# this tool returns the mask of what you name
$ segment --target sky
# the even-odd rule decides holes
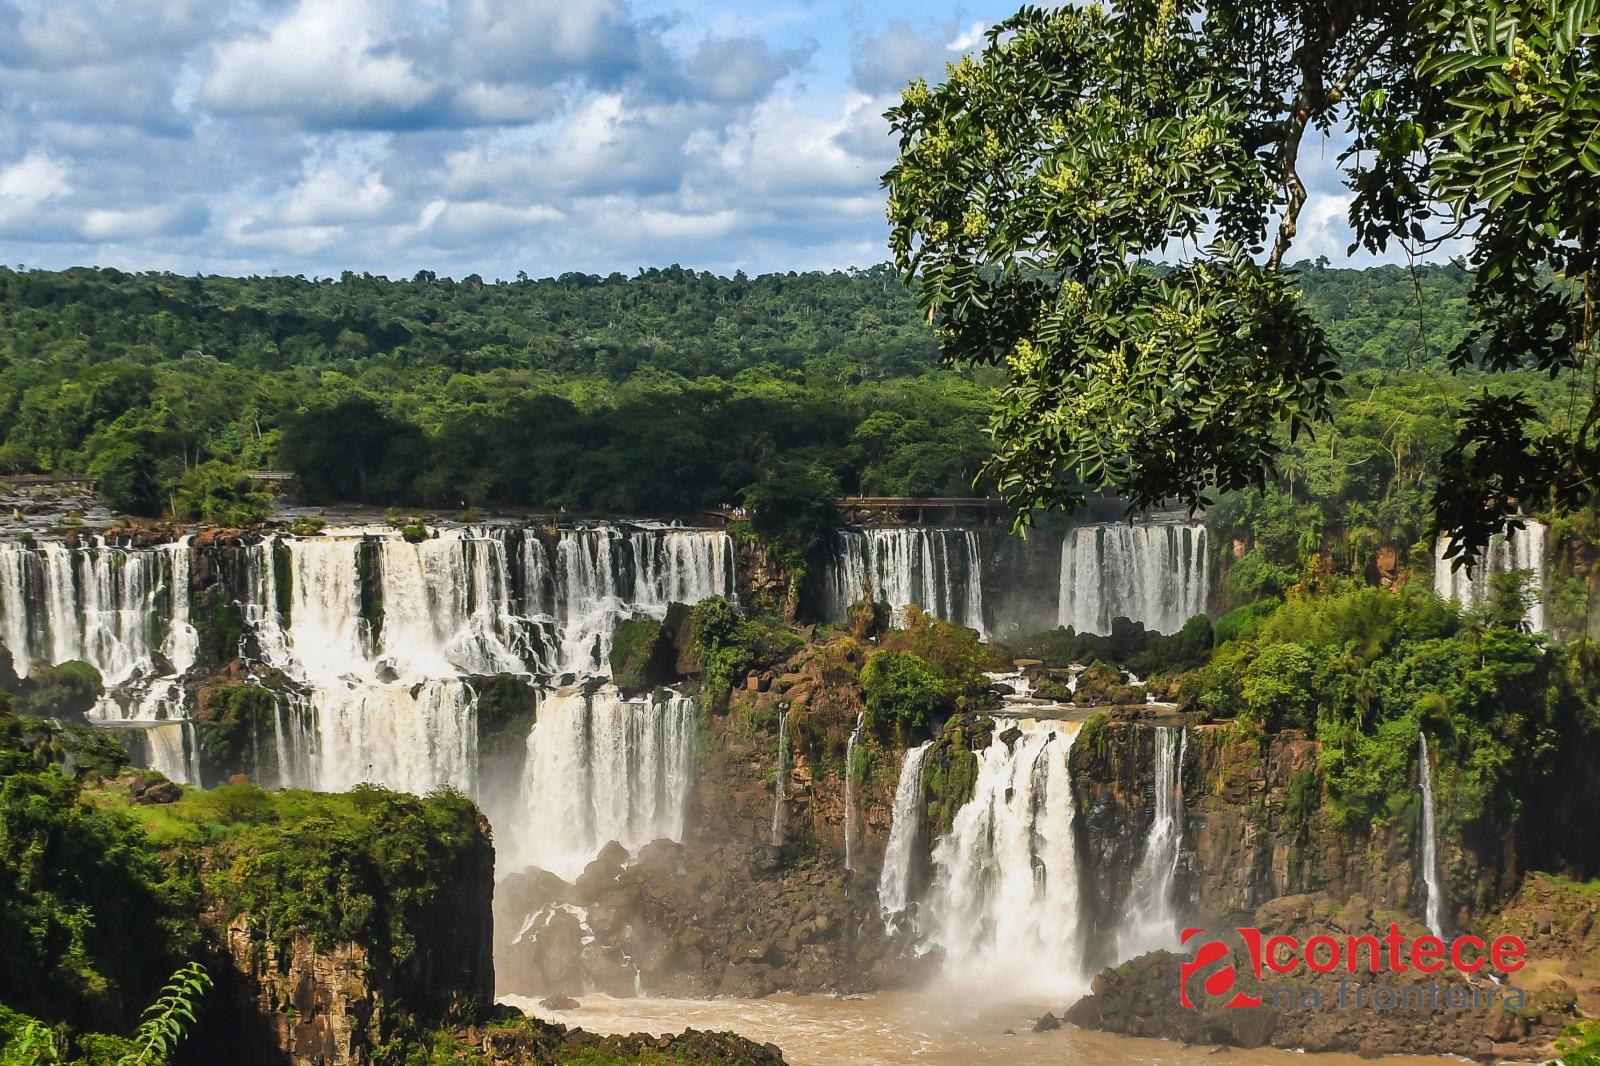
[[[1018,2],[676,2],[656,0],[0,0],[0,263],[51,268],[85,265],[190,273],[337,275],[347,269],[407,278],[419,270],[494,278],[622,271],[674,264],[726,273],[864,267],[888,259],[880,177],[895,156],[883,113],[911,77],[942,78],[945,63],[982,44],[982,30],[1014,11]],[[1314,149],[1296,255],[1343,257],[1345,197],[1327,153]]]

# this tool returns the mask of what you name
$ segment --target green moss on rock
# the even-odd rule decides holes
[[[610,658],[610,666],[614,682],[625,695],[634,696],[674,680],[675,654],[670,634],[660,621],[637,618],[621,621],[614,630]]]

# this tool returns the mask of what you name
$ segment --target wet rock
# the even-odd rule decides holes
[[[1061,1026],[1060,1020],[1051,1012],[1047,1012],[1035,1021],[1032,1031],[1038,1033],[1058,1030]]]
[[[540,1000],[540,1006],[546,1010],[563,1011],[578,1009],[580,1005],[579,1001],[564,995],[547,996]]]

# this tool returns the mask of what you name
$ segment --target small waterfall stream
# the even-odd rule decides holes
[[[1177,917],[1173,897],[1175,876],[1181,856],[1183,829],[1183,799],[1182,774],[1188,736],[1187,729],[1164,728],[1156,730],[1156,755],[1152,793],[1154,812],[1151,828],[1132,879],[1125,920],[1117,939],[1117,956],[1120,961],[1158,949],[1177,950]]]
[[[847,742],[845,766],[845,800],[844,825],[845,867],[846,871],[855,871],[854,854],[855,822],[856,818],[854,788],[855,770],[855,751],[864,723],[864,711],[858,715]]]
[[[927,741],[905,753],[896,789],[891,826],[879,881],[879,904],[886,923],[892,930],[910,906],[914,859],[923,841],[923,821],[921,777],[923,764],[933,742]]]
[[[1430,932],[1437,937],[1443,937],[1443,890],[1439,879],[1434,797],[1430,756],[1425,734],[1419,733],[1419,772],[1422,803],[1422,873],[1426,891],[1425,920]]]
[[[777,773],[774,789],[774,803],[771,822],[770,843],[777,848],[784,844],[784,808],[787,791],[787,779],[789,772],[789,752],[787,711],[780,708],[778,724],[778,742]]]

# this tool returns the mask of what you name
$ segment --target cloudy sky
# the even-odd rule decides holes
[[[887,258],[880,176],[894,155],[881,115],[905,80],[936,75],[1017,3],[877,1],[682,2],[671,0],[0,0],[0,262],[47,267],[89,264],[186,272],[336,274],[347,268],[407,277],[418,269],[495,278],[579,270],[600,273],[673,263],[725,272],[865,266]],[[1325,165],[1316,174],[1297,252],[1338,255],[1345,246],[1342,191]]]

